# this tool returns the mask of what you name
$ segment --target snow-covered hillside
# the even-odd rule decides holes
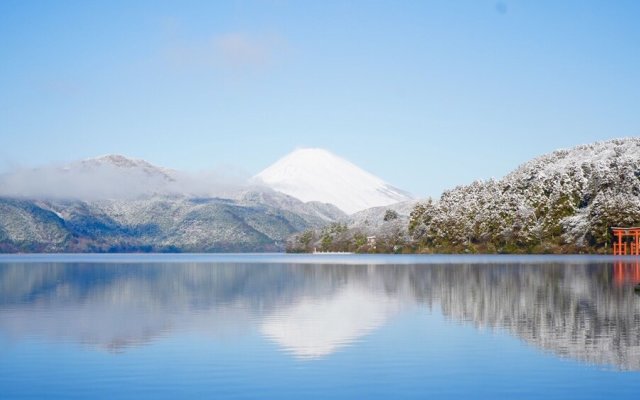
[[[109,154],[101,156],[86,159],[72,163],[62,169],[68,171],[76,169],[81,169],[87,171],[94,171],[105,168],[130,173],[143,173],[150,177],[158,177],[170,181],[176,181],[177,171],[170,169],[157,166],[152,164],[145,160],[127,157],[117,154]]]
[[[412,199],[409,194],[388,184],[381,179],[365,171],[348,161],[322,149],[312,148],[295,150],[258,174],[255,179],[276,190],[294,197],[306,202],[315,201],[333,204],[348,214],[354,213],[368,208],[393,204]]]
[[[610,226],[637,226],[640,222],[640,138],[626,138],[578,146],[571,149],[559,150],[536,158],[524,164],[501,180],[478,181],[466,186],[460,186],[444,193],[439,201],[428,201],[420,204],[414,209],[409,227],[414,239],[423,246],[434,251],[460,251],[467,250],[488,252],[604,251],[610,241]]]

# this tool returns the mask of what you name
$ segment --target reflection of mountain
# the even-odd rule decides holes
[[[545,351],[584,362],[640,371],[640,297],[633,293],[631,282],[623,283],[613,275],[614,266],[553,264],[535,265],[493,265],[489,264],[398,266],[259,264],[0,264],[0,334],[13,337],[40,336],[57,341],[73,341],[115,350],[141,344],[176,331],[185,331],[216,337],[236,335],[254,328],[294,355],[300,357],[317,357],[327,355],[369,333],[402,309],[421,303],[455,320],[469,322],[477,326],[502,329]]]
[[[26,264],[0,265],[0,332],[16,337],[37,335],[63,341],[74,341],[114,350],[118,350],[145,343],[176,330],[191,331],[214,336],[224,336],[247,329],[252,311],[258,309],[260,301],[269,304],[274,302],[278,292],[265,292],[266,288],[279,286],[283,270],[268,267],[256,269],[240,265],[197,265],[189,264],[173,265],[163,264],[147,265],[131,264],[127,265],[57,264],[30,265]]]
[[[389,316],[397,312],[400,307],[399,300],[382,292],[377,293],[365,287],[353,286],[347,286],[326,297],[315,298],[304,296],[293,304],[275,312],[267,317],[261,327],[263,334],[272,339],[297,357],[311,358],[323,356],[331,353],[384,324]]]

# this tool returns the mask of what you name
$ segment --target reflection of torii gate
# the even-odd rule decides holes
[[[619,227],[612,227],[612,232],[615,238],[613,245],[613,255],[640,255],[640,227],[623,228]],[[626,238],[632,238],[632,239],[628,246],[629,240]]]
[[[635,262],[635,264],[625,263],[619,261],[614,264],[613,271],[613,278],[614,282],[618,285],[622,285],[626,282],[631,282],[635,283],[640,282],[640,262]]]

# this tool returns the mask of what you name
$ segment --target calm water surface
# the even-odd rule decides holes
[[[420,256],[152,255],[0,256],[0,398],[30,398],[410,398],[637,398],[640,391],[640,297],[632,289],[640,279],[640,263],[631,258],[592,257]]]

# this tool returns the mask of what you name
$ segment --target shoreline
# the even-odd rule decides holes
[[[547,264],[557,262],[576,264],[582,264],[594,262],[640,262],[640,258],[636,256],[623,256],[583,254],[480,254],[333,254],[271,253],[19,253],[14,254],[0,254],[0,264],[17,263],[87,263],[91,264],[100,263],[136,264],[157,263],[225,263],[238,264],[247,263],[270,264],[324,264],[391,265],[396,264],[405,265],[468,264],[490,264],[494,263],[531,264]]]

